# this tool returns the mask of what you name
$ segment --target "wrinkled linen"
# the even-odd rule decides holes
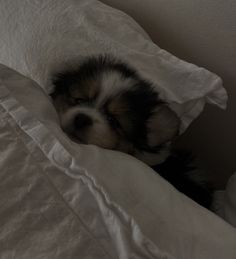
[[[83,58],[94,54],[109,53],[120,58],[136,68],[143,77],[153,82],[161,97],[170,104],[171,108],[177,112],[182,122],[181,130],[184,131],[187,127],[202,111],[206,102],[216,105],[221,108],[226,108],[227,95],[225,90],[222,86],[222,80],[216,75],[204,69],[179,59],[154,44],[140,26],[132,19],[122,12],[107,6],[96,0],[45,0],[41,1],[35,0],[16,0],[12,1],[0,0],[0,62],[13,68],[36,81],[47,91],[51,91],[50,79],[52,74],[64,67],[68,68],[73,64],[79,63]]]
[[[236,228],[236,171],[229,179],[226,186],[225,190],[218,191],[215,193],[214,202],[214,209],[218,215],[219,215]]]
[[[0,180],[1,184],[0,207],[0,223],[1,227],[0,238],[0,258],[34,259],[39,258],[55,259],[60,258],[87,258],[91,259],[106,258],[150,258],[171,259],[175,258],[163,252],[151,241],[144,236],[133,218],[120,208],[119,204],[114,202],[89,170],[81,165],[79,160],[75,159],[52,133],[28,111],[18,103],[5,86],[4,82],[0,81]],[[92,151],[90,155],[90,162],[95,163],[93,156],[97,154]],[[39,95],[28,97],[34,100],[40,101]],[[78,148],[76,152],[84,152]],[[20,87],[17,83],[14,87]],[[103,169],[99,173],[103,174]]]
[[[230,178],[227,183],[224,198],[224,218],[229,222],[236,228],[236,173],[234,173]]]
[[[122,259],[131,258],[157,258],[210,259],[236,259],[236,230],[214,214],[189,199],[180,193],[151,169],[141,162],[123,153],[106,150],[90,145],[79,145],[71,142],[59,127],[57,115],[48,97],[36,83],[5,67],[0,64],[0,207],[0,258],[34,259],[41,258],[51,259],[66,258],[118,258]]]

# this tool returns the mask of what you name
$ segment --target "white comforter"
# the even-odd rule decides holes
[[[102,184],[97,181],[96,176],[97,172],[107,178],[106,173],[113,174],[110,170],[101,168],[110,165],[102,160],[99,168],[93,171],[95,175],[91,174],[90,170],[80,163],[81,156],[86,156],[86,151],[82,149],[77,149],[79,160],[74,157],[51,132],[16,101],[14,95],[10,94],[5,82],[1,80],[0,87],[0,152],[1,156],[0,165],[1,196],[0,203],[0,223],[1,227],[0,238],[0,258],[32,259],[43,258],[53,259],[60,258],[140,258],[173,258],[165,253],[161,252],[155,244],[142,235],[139,227],[131,217],[114,202],[110,194],[106,192]],[[96,161],[100,160],[96,151],[92,147],[87,158],[90,166]],[[21,88],[21,82],[16,82],[14,77],[14,87]],[[40,101],[40,95],[27,97],[30,98]],[[124,194],[121,187],[122,196]]]
[[[0,205],[0,258],[33,259],[42,258],[46,259],[85,258],[147,258],[236,259],[236,230],[212,213],[201,207],[177,191],[144,164],[133,158],[121,153],[104,150],[91,146],[78,145],[71,142],[61,131],[58,125],[56,114],[48,98],[38,85],[4,66],[0,66]]]

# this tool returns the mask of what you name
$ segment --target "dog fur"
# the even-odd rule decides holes
[[[59,115],[62,129],[75,141],[81,143],[97,145],[104,148],[117,150],[134,155],[148,164],[156,164],[165,160],[168,155],[168,144],[178,133],[180,121],[177,116],[168,106],[164,101],[160,99],[152,84],[139,76],[136,71],[124,63],[109,56],[89,57],[78,67],[68,71],[64,71],[58,74],[53,78],[53,82],[55,89],[51,95],[55,107]]]
[[[61,127],[72,140],[79,143],[89,144],[93,144],[104,148],[116,150],[130,154],[136,157],[149,165],[171,183],[180,191],[184,193],[205,207],[209,207],[211,202],[211,195],[207,188],[204,187],[202,183],[196,182],[191,175],[192,170],[178,156],[171,154],[169,146],[171,142],[178,134],[180,121],[176,114],[169,108],[167,103],[160,99],[152,84],[148,81],[143,79],[135,70],[123,62],[110,56],[103,55],[103,56],[90,57],[73,69],[66,70],[59,73],[54,76],[52,82],[54,86],[54,90],[51,95],[55,107],[59,115]]]

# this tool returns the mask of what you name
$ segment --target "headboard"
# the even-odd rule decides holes
[[[152,39],[157,44],[180,58],[204,67],[211,71],[216,73],[222,78],[229,95],[228,107],[226,111],[222,111],[214,107],[208,106],[199,118],[193,123],[182,137],[178,141],[177,146],[187,148],[193,151],[200,163],[207,171],[209,176],[219,187],[223,187],[228,178],[236,169],[236,60],[236,2],[232,0],[225,1],[221,0],[210,1],[202,0],[197,1],[193,0],[178,1],[176,0],[169,1],[155,0],[131,0],[127,1],[111,0],[103,0],[103,2],[124,11],[130,15],[148,32]]]

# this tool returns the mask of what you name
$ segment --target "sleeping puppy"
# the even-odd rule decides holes
[[[54,105],[59,115],[61,127],[66,134],[74,141],[80,143],[97,145],[103,148],[116,150],[130,154],[136,157],[151,166],[163,163],[169,155],[169,147],[170,143],[178,134],[180,124],[180,120],[177,116],[159,96],[151,83],[141,78],[136,71],[124,63],[109,56],[98,56],[88,58],[77,67],[71,70],[61,72],[53,78],[54,91],[51,95]],[[184,192],[184,188],[179,188],[180,191]],[[174,181],[170,182],[175,185]]]
[[[59,115],[61,126],[64,131],[71,139],[80,143],[92,144],[109,149],[117,150],[134,155],[148,164],[156,164],[165,160],[168,155],[168,142],[172,140],[178,133],[180,121],[174,112],[159,98],[158,94],[153,88],[152,84],[142,79],[135,70],[131,68],[124,63],[109,56],[99,56],[86,59],[81,65],[73,70],[67,71],[57,74],[53,80],[54,91],[51,95],[55,107]]]

